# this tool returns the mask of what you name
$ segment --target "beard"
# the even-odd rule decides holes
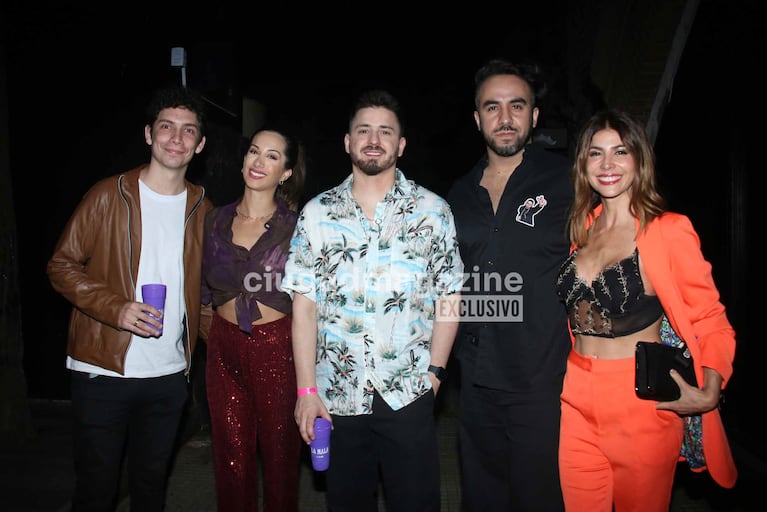
[[[378,158],[370,159],[366,159],[358,154],[351,154],[351,160],[353,165],[360,169],[365,174],[369,176],[375,176],[389,168],[396,165],[396,156],[385,154]],[[375,148],[380,150],[382,148]]]
[[[499,156],[503,157],[507,157],[515,155],[518,153],[531,141],[532,129],[527,129],[529,130],[516,132],[518,141],[501,145],[497,143],[491,134],[488,134],[483,131],[483,137],[488,148]],[[498,129],[510,128],[507,126],[503,126]]]

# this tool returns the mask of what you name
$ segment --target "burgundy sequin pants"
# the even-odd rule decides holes
[[[271,323],[254,326],[251,336],[214,313],[207,346],[206,382],[208,403],[210,412],[218,512],[258,511],[259,478],[258,473],[260,459],[263,475],[263,512],[281,512],[296,511],[298,502],[298,475],[302,442],[294,418],[294,409],[296,398],[296,382],[291,339],[291,319],[290,315]]]

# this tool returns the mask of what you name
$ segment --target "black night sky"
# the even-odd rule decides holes
[[[442,194],[454,178],[469,168],[484,150],[472,117],[473,72],[489,57],[539,61],[550,76],[551,93],[541,112],[542,127],[567,127],[568,98],[561,78],[566,56],[566,1],[560,0],[529,7],[468,3],[451,12],[432,12],[432,8],[379,3],[362,11],[354,1],[308,7],[229,9],[218,3],[202,9],[184,3],[143,8],[133,3],[109,5],[110,12],[7,2],[0,10],[6,41],[11,170],[18,227],[26,372],[30,397],[69,398],[64,362],[69,305],[50,288],[44,267],[65,222],[86,189],[98,179],[146,161],[148,154],[143,139],[143,108],[154,87],[181,79],[180,69],[170,66],[171,47],[187,49],[187,82],[225,110],[212,108],[214,124],[206,150],[193,162],[188,177],[207,186],[214,203],[230,202],[241,192],[242,118],[230,116],[224,110],[240,113],[243,96],[261,103],[268,122],[291,123],[306,142],[310,161],[307,197],[341,181],[351,170],[343,145],[349,103],[361,89],[384,86],[397,94],[405,107],[408,145],[399,165],[408,176]],[[747,271],[748,258],[734,259],[726,217],[715,212],[732,207],[728,170],[737,166],[742,180],[755,180],[757,147],[762,146],[763,94],[758,77],[765,62],[765,9],[761,0],[728,1],[701,1],[657,140],[659,179],[673,209],[689,215],[700,232],[704,253],[714,264],[714,275],[740,339],[735,374],[732,382],[733,416],[748,415],[747,390],[757,386],[760,371],[754,362],[767,356],[761,339],[751,339],[749,319],[760,314],[746,298],[755,296],[737,278]],[[754,196],[743,195],[743,215],[736,221],[748,224],[742,254],[753,254],[756,230],[764,231]]]

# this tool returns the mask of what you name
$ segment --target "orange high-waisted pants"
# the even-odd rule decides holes
[[[655,401],[636,398],[634,387],[634,358],[611,360],[590,358],[580,355],[574,349],[570,352],[561,398],[562,410],[561,415],[559,459],[561,484],[566,510],[570,512],[611,512],[615,505],[615,512],[669,512],[674,475],[683,438],[683,423],[681,417],[671,411],[657,410]]]

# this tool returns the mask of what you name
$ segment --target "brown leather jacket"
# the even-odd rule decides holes
[[[144,165],[130,171],[100,180],[86,193],[69,220],[47,265],[47,271],[52,287],[73,305],[69,326],[67,352],[73,358],[123,374],[126,355],[133,334],[118,327],[119,314],[126,303],[135,301],[135,289],[141,250],[141,217],[138,178]],[[184,342],[188,375],[200,325],[201,266],[204,218],[214,205],[205,196],[205,188],[187,182],[187,198],[184,251],[186,317]]]

